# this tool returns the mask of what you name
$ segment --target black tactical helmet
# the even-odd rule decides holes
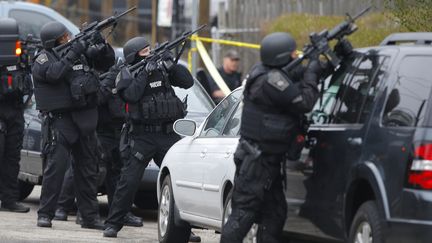
[[[125,59],[128,64],[130,64],[134,62],[137,56],[137,53],[150,45],[148,41],[143,37],[134,37],[126,42],[123,48],[123,52]]]
[[[262,41],[260,50],[261,60],[263,64],[268,66],[277,67],[283,66],[287,64],[291,61],[291,53],[296,50],[296,42],[290,34],[281,32],[277,32],[267,35]]]
[[[42,43],[45,49],[50,49],[56,46],[56,40],[62,36],[68,31],[66,27],[61,23],[59,22],[54,21],[48,23],[44,25],[41,29],[40,35]]]

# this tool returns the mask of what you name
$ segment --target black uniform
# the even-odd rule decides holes
[[[175,94],[171,85],[187,89],[193,85],[193,78],[187,69],[181,65],[175,64],[170,71],[166,73],[162,67],[156,70],[150,71],[141,70],[135,73],[133,77],[127,78],[127,75],[122,75],[128,70],[122,70],[121,75],[122,79],[117,83],[117,90],[119,94],[128,104],[128,112],[130,120],[129,127],[126,132],[127,138],[122,137],[123,141],[126,146],[121,146],[122,157],[125,161],[106,223],[107,223],[107,229],[112,228],[119,232],[123,225],[122,219],[129,211],[131,207],[137,190],[144,171],[151,159],[159,166],[170,147],[180,139],[179,135],[175,134],[172,127],[175,120],[182,118],[186,115],[186,104],[179,99]]]
[[[301,130],[302,115],[312,109],[318,96],[317,82],[319,77],[314,70],[313,65],[305,70],[298,68],[288,74],[278,68],[271,68],[262,64],[258,64],[252,68],[247,78],[247,82],[244,91],[244,104],[240,132],[241,136],[239,144],[234,156],[234,160],[236,164],[236,172],[232,202],[232,213],[223,229],[221,242],[242,242],[253,223],[259,223],[258,242],[279,242],[278,238],[282,231],[287,213],[287,209],[283,189],[283,177],[281,173],[281,167],[287,156],[298,157],[291,150],[297,136]]]
[[[78,209],[81,213],[83,218],[83,227],[95,225],[98,217],[97,196],[98,163],[97,154],[96,127],[98,118],[97,103],[97,92],[99,88],[99,78],[93,69],[105,70],[114,64],[114,51],[108,44],[98,50],[97,55],[87,57],[73,47],[68,53],[58,55],[50,49],[46,49],[39,53],[32,69],[35,82],[35,93],[37,108],[43,112],[45,116],[43,124],[43,153],[45,158],[40,207],[38,212],[39,218],[43,217],[49,219],[53,218],[65,173],[71,153],[73,158],[72,162]]]
[[[24,69],[19,65],[14,65],[0,66],[0,169],[0,195],[1,207],[7,207],[14,204],[18,201],[18,197],[19,191],[17,178],[19,171],[20,152],[22,147],[24,127],[24,110],[23,95],[31,95],[32,87],[31,78],[29,72]]]
[[[19,37],[18,32],[18,25],[14,19],[1,19],[0,24],[0,125],[0,210],[14,211],[19,212],[28,212],[29,208],[24,207],[17,203],[19,196],[19,191],[17,178],[19,171],[20,152],[22,147],[24,126],[24,97],[29,98],[32,94],[33,87],[29,71],[29,64],[23,55],[17,57],[15,47]]]

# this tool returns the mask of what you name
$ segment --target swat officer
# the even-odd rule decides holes
[[[6,211],[26,213],[30,209],[17,202],[19,193],[18,182],[17,178],[19,171],[20,152],[22,147],[24,127],[24,106],[25,108],[24,96],[30,98],[32,94],[32,90],[33,86],[29,72],[28,60],[22,60],[21,52],[23,51],[16,46],[19,41],[18,27],[17,22],[13,19],[5,18],[0,20],[0,120],[0,211]]]
[[[173,132],[173,125],[174,121],[186,115],[186,103],[181,101],[174,92],[172,85],[187,89],[193,85],[193,78],[186,68],[178,64],[173,64],[173,55],[168,51],[163,54],[159,63],[149,62],[142,68],[131,74],[127,68],[120,70],[119,80],[116,86],[117,92],[128,105],[128,114],[130,119],[128,133],[123,135],[128,135],[126,146],[121,146],[121,151],[125,161],[106,223],[106,228],[104,232],[104,237],[116,237],[118,232],[123,227],[123,218],[130,210],[140,181],[147,166],[152,158],[159,167],[169,148],[181,138]],[[140,61],[150,54],[150,46],[144,37],[135,37],[128,41],[123,48],[125,59],[128,64],[134,64]]]
[[[300,66],[289,72],[284,72],[283,67],[296,58],[296,43],[289,33],[272,33],[265,37],[261,43],[260,55],[262,63],[256,64],[248,74],[244,91],[243,109],[240,132],[241,136],[239,144],[234,156],[236,167],[236,173],[232,201],[232,213],[223,228],[221,238],[221,243],[240,243],[251,227],[253,223],[259,223],[258,242],[264,242],[269,243],[278,242],[284,225],[287,213],[287,207],[283,190],[283,176],[281,172],[281,165],[287,157],[292,158],[298,157],[298,154],[292,154],[292,147],[295,147],[296,139],[301,130],[302,115],[312,109],[318,97],[317,83],[322,76],[324,70],[318,59],[311,59],[307,67]]]
[[[105,185],[108,198],[108,204],[111,208],[113,198],[117,183],[120,177],[120,173],[122,166],[122,161],[120,156],[119,143],[121,130],[126,118],[125,104],[116,93],[112,93],[115,88],[115,80],[119,71],[117,65],[113,65],[110,69],[107,76],[100,81],[100,87],[98,93],[98,116],[97,135],[99,140],[100,160],[106,168]],[[58,220],[67,221],[68,209],[72,208],[75,200],[75,191],[73,185],[73,177],[72,168],[69,168],[64,179],[61,193],[59,197],[58,208],[55,213],[54,220]],[[143,222],[142,218],[136,216],[129,212],[124,219],[124,225],[128,226],[139,227],[143,226]],[[77,221],[80,222],[80,216],[78,213]]]
[[[45,156],[43,178],[38,214],[37,227],[52,227],[51,221],[54,216],[58,198],[70,155],[73,157],[72,163],[78,208],[82,215],[83,220],[81,227],[86,228],[103,229],[104,225],[98,221],[97,190],[98,166],[96,151],[97,144],[95,133],[98,115],[97,108],[97,93],[99,86],[99,81],[98,77],[93,69],[105,70],[114,64],[114,51],[97,31],[89,41],[78,40],[73,42],[71,48],[58,54],[54,48],[69,41],[69,34],[65,26],[58,22],[49,22],[42,27],[40,35],[44,49],[38,54],[32,69],[35,85],[35,94],[37,109],[41,111],[45,117],[43,128],[44,143],[42,152]]]

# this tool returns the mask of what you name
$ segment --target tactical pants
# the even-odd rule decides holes
[[[77,201],[77,206],[83,218],[83,223],[92,224],[98,217],[97,187],[98,171],[98,162],[96,154],[97,144],[95,135],[82,136],[74,123],[73,123],[70,115],[67,114],[53,118],[50,127],[52,138],[48,147],[43,175],[42,189],[40,199],[40,206],[38,211],[38,215],[53,219],[66,171],[68,167],[68,160],[70,160],[70,154],[72,154],[72,164],[74,176],[74,183]]]
[[[74,174],[72,165],[73,161],[70,161],[64,178],[60,195],[58,201],[58,208],[63,210],[67,212],[71,212],[73,210],[75,201],[75,197],[74,178]]]
[[[24,122],[23,109],[17,108],[7,104],[0,103],[0,201],[4,204],[11,204],[16,202],[19,197],[19,191],[17,178],[19,171],[20,152],[22,148],[24,127]]]
[[[172,145],[180,139],[180,136],[172,132],[170,133],[158,133],[140,132],[134,128],[129,135],[129,145],[127,156],[122,156],[125,161],[121,171],[120,179],[118,183],[110,210],[106,223],[108,227],[113,227],[119,230],[123,227],[123,218],[130,210],[134,200],[135,195],[138,189],[145,169],[151,160],[152,158],[158,166],[160,166],[165,155]]]
[[[105,179],[105,186],[108,198],[108,204],[111,208],[112,201],[116,187],[120,177],[120,173],[122,166],[122,161],[120,157],[119,144],[120,136],[119,131],[98,131],[98,138],[102,148],[102,161],[106,165],[107,173]],[[58,208],[62,209],[68,212],[73,208],[73,204],[75,201],[75,192],[73,184],[73,169],[71,166],[67,171],[64,180],[61,193],[59,199],[58,204]]]
[[[119,146],[120,136],[120,132],[114,131],[98,131],[98,137],[100,142],[103,150],[103,154],[102,159],[105,164],[107,171],[105,182],[105,186],[107,194],[109,207],[111,208],[112,203],[117,184],[120,178],[121,169],[123,164],[122,165],[122,160],[120,154]]]
[[[258,230],[257,241],[263,243],[272,243],[281,242],[280,239],[287,213],[287,208],[286,201],[283,190],[283,177],[281,174],[281,164],[286,156],[282,155],[260,154],[254,154],[249,151],[240,143],[234,156],[236,164],[236,176],[234,182],[234,188],[232,196],[232,212],[222,230],[221,243],[241,243],[253,224],[257,223],[259,226]]]

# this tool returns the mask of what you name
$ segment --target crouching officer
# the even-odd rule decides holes
[[[16,45],[19,44],[18,23],[13,19],[0,19],[0,211],[6,211],[26,213],[30,209],[18,203],[19,195],[18,181],[17,178],[19,171],[20,152],[22,147],[24,127],[24,116],[23,116],[25,104],[24,97],[31,98],[33,86],[30,75],[28,71],[28,60],[21,60],[21,49]]]
[[[149,62],[141,69],[131,74],[127,68],[121,70],[116,88],[118,93],[123,100],[128,103],[129,127],[126,132],[127,137],[127,146],[121,146],[121,152],[125,154],[123,167],[106,223],[107,227],[104,232],[104,237],[116,237],[118,231],[123,227],[123,218],[130,210],[141,179],[146,167],[152,158],[159,167],[169,148],[181,138],[173,132],[173,125],[174,121],[186,115],[186,103],[178,98],[174,92],[172,85],[187,89],[193,85],[193,78],[187,69],[179,64],[165,65],[160,63],[173,62],[173,58],[170,52],[166,52],[161,58],[161,62],[157,63]],[[150,45],[143,37],[135,37],[125,44],[123,51],[127,64],[134,64],[143,59],[150,54]]]
[[[249,73],[244,91],[243,109],[240,132],[241,138],[234,156],[236,167],[236,172],[232,202],[232,213],[223,228],[221,238],[221,243],[241,243],[254,222],[259,224],[258,241],[267,243],[280,242],[279,238],[282,232],[287,213],[287,207],[283,190],[283,178],[281,166],[287,157],[297,157],[298,155],[290,153],[295,145],[297,136],[301,131],[302,116],[312,109],[319,95],[317,84],[324,70],[319,60],[310,60],[307,67],[299,66],[288,73],[282,68],[296,58],[296,42],[288,33],[274,33],[267,36],[262,40],[260,52],[262,63],[255,65]],[[301,151],[295,148],[296,153]]]
[[[112,90],[115,90],[115,80],[119,72],[117,64],[110,69],[108,76],[101,81],[101,87],[99,93],[99,104],[98,108],[99,114],[99,118],[97,130],[99,140],[101,145],[102,153],[101,159],[105,163],[107,171],[105,182],[105,186],[108,198],[108,205],[111,208],[117,184],[120,178],[121,169],[123,165],[121,157],[119,144],[122,127],[126,120],[126,103]],[[124,225],[128,226],[137,227],[143,226],[143,222],[142,218],[136,216],[129,212],[128,212],[124,219]]]
[[[73,158],[72,162],[78,209],[81,213],[83,220],[81,227],[86,228],[103,229],[104,225],[98,221],[97,190],[98,169],[97,150],[97,143],[95,134],[98,116],[97,107],[97,91],[99,87],[99,80],[93,68],[104,70],[114,64],[114,50],[107,45],[101,35],[97,32],[91,39],[92,46],[83,41],[75,41],[69,50],[59,53],[55,52],[53,48],[69,41],[69,34],[65,26],[58,22],[49,22],[42,27],[40,35],[44,49],[37,56],[32,69],[35,85],[35,94],[37,109],[41,111],[45,117],[43,124],[43,153],[45,157],[42,187],[38,216],[37,227],[51,227],[51,221],[54,215],[63,180],[71,154]]]

